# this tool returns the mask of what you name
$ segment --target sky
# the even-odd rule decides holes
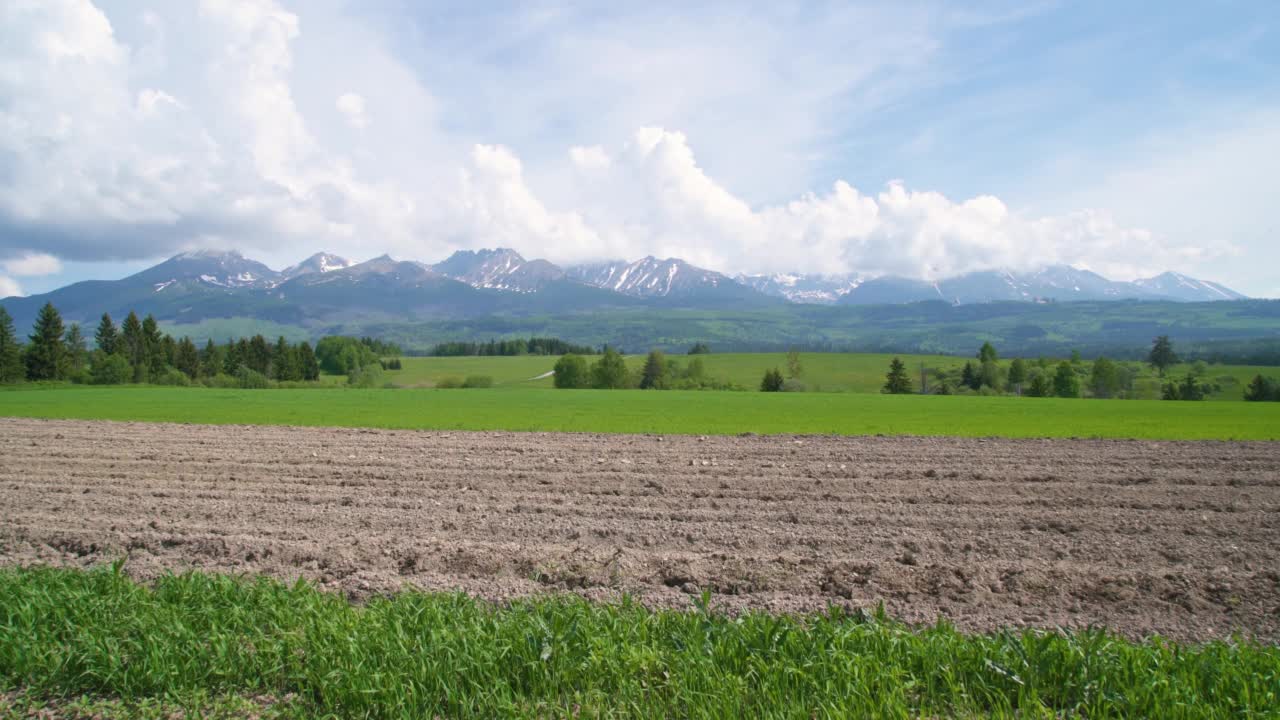
[[[384,254],[435,263],[456,250],[503,246],[560,263],[670,255],[722,272],[893,275],[933,279],[982,270],[1069,264],[1123,280],[1174,270],[1223,283],[1255,297],[1280,297],[1280,180],[1280,5],[1272,0],[1150,3],[1133,0],[1064,2],[508,3],[369,0],[0,0],[0,296],[44,292],[78,280],[120,278],[185,249],[232,248],[279,269],[322,249],[359,260]]]

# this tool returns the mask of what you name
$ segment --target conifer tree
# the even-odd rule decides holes
[[[4,308],[0,306],[0,384],[16,383],[22,381],[25,376],[25,369],[23,364],[21,347],[18,343],[12,318]]]
[[[173,366],[193,380],[197,379],[201,372],[201,363],[198,350],[190,337],[184,337],[177,344]]]
[[[1148,363],[1157,370],[1160,377],[1164,377],[1168,368],[1178,363],[1179,359],[1173,348],[1170,338],[1166,334],[1155,339],[1151,350],[1148,356]]]
[[[148,375],[148,369],[146,343],[141,321],[135,312],[131,311],[121,327],[119,346],[132,368],[132,383],[144,382]]]
[[[895,357],[891,362],[890,369],[886,377],[886,382],[883,389],[885,393],[892,394],[909,394],[913,391],[910,378],[906,370],[906,366],[899,357]]]
[[[1064,360],[1058,366],[1053,379],[1053,394],[1061,398],[1078,398],[1080,394],[1080,388],[1079,379],[1072,364]]]
[[[320,370],[317,358],[311,346],[308,342],[304,341],[298,346],[298,362],[301,379],[307,381],[314,381],[319,380]]]
[[[782,373],[776,368],[765,372],[761,385],[761,391],[766,392],[779,392],[783,389],[784,383],[784,379]]]
[[[114,354],[119,350],[119,333],[111,317],[108,313],[104,313],[95,334],[95,345],[98,350],[107,355]]]
[[[166,353],[161,332],[153,315],[148,314],[142,322],[143,352],[143,361],[146,366],[149,377],[157,377],[163,372],[167,362]]]
[[[25,356],[28,380],[60,380],[66,377],[69,367],[69,359],[64,340],[65,329],[61,316],[51,303],[46,303],[39,312]]]
[[[662,389],[665,385],[666,360],[663,353],[655,349],[649,353],[642,371],[639,387],[643,389]]]
[[[200,355],[201,373],[204,377],[212,377],[223,371],[222,364],[222,353],[210,337]]]
[[[88,353],[79,323],[72,323],[66,332],[65,343],[67,350],[69,372],[73,374],[78,373],[85,369],[88,361]]]
[[[288,343],[284,336],[280,336],[272,352],[272,369],[274,377],[277,381],[293,381],[301,379],[301,375],[298,371],[298,365],[294,350]]]

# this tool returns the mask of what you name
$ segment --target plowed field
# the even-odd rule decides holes
[[[1280,443],[785,437],[716,437],[388,431],[0,419],[0,563],[94,564],[128,554],[127,569],[142,577],[184,568],[305,577],[358,597],[411,585],[428,589],[459,589],[494,599],[565,589],[594,598],[617,598],[624,592],[651,605],[685,607],[706,589],[721,607],[803,612],[833,604],[885,608],[902,619],[927,622],[943,615],[965,629],[1105,625],[1132,636],[1156,632],[1178,639],[1224,637],[1237,630],[1267,639],[1280,638]]]

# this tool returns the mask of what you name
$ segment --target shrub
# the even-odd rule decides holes
[[[266,389],[270,387],[270,383],[268,379],[265,375],[242,364],[237,368],[235,376],[238,387],[244,389]]]
[[[172,386],[183,387],[190,386],[191,382],[189,377],[185,373],[167,365],[164,369],[154,375],[151,379],[152,384],[166,386]]]
[[[766,371],[762,380],[760,389],[764,392],[778,392],[782,390],[784,382],[783,376],[777,368]]]
[[[438,389],[457,389],[463,387],[464,379],[450,376],[441,378],[435,382],[434,387]]]
[[[104,354],[98,351],[93,358],[90,373],[90,381],[96,385],[112,385],[129,383],[133,376],[133,370],[127,359],[120,355],[114,354]]]
[[[239,388],[240,386],[239,380],[235,376],[225,373],[219,373],[213,376],[204,378],[201,382],[205,387],[226,389]]]
[[[462,385],[463,388],[489,388],[493,386],[494,382],[492,376],[478,375],[467,376]]]
[[[783,392],[805,392],[807,388],[804,382],[795,378],[785,379],[780,390]]]
[[[371,364],[354,369],[349,373],[347,384],[351,387],[367,389],[372,388],[382,387],[385,383],[382,369],[380,364]]]

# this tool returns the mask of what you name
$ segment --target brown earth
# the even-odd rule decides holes
[[[1224,637],[1236,631],[1273,641],[1280,637],[1280,443],[1016,440],[928,438],[711,437],[385,431],[0,419],[0,564],[96,564],[128,554],[127,568],[139,578],[185,568],[307,578],[357,597],[410,585],[435,590],[458,589],[495,599],[566,589],[593,598],[618,598],[623,591],[653,606],[691,607],[691,596],[710,589],[719,607],[801,611],[840,605],[871,608],[882,601],[890,613],[916,623],[945,616],[964,629],[1105,625],[1134,637],[1156,632],[1179,640]]]

